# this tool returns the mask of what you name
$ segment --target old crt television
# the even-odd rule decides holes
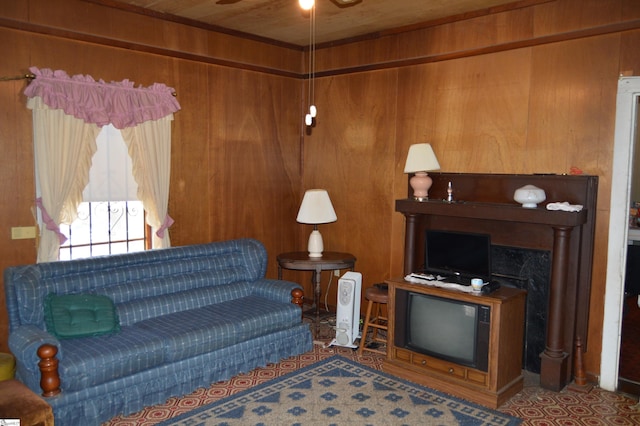
[[[428,273],[447,277],[443,281],[456,282],[469,285],[471,278],[482,278],[484,282],[489,282],[491,278],[491,239],[489,234],[469,233],[429,229],[425,231],[425,268]]]
[[[401,289],[396,289],[394,342],[396,346],[486,372],[488,368],[488,363],[491,310],[490,306],[420,293]]]

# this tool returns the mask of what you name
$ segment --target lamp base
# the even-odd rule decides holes
[[[414,192],[413,199],[417,201],[428,201],[428,191],[432,185],[432,180],[425,171],[418,171],[410,180],[410,184]]]
[[[310,235],[308,242],[308,247],[309,257],[322,257],[323,247],[323,240],[321,235],[318,230],[313,230]]]

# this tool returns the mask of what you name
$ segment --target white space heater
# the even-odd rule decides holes
[[[359,330],[362,280],[362,273],[349,271],[344,274],[338,281],[338,290],[336,316],[336,338],[329,344],[353,348],[358,348],[353,342],[361,335]]]

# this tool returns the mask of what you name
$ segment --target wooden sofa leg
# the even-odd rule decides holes
[[[302,316],[303,301],[304,297],[303,294],[304,294],[302,289],[296,288],[291,291],[292,298],[291,303],[295,304],[301,308],[301,318]]]
[[[58,370],[58,361],[56,357],[58,350],[56,346],[49,344],[44,344],[38,348],[37,354],[41,359],[38,364],[41,372],[41,376],[40,385],[43,391],[42,396],[47,397],[55,396],[61,392],[60,387],[60,380]]]

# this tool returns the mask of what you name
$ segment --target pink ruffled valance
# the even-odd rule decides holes
[[[101,127],[110,123],[119,129],[134,127],[143,122],[162,118],[179,110],[180,106],[177,100],[173,94],[174,90],[164,84],[156,83],[148,87],[134,87],[134,83],[128,80],[107,83],[102,80],[96,81],[89,75],[80,75],[68,76],[66,72],[60,70],[42,69],[31,67],[30,71],[37,77],[25,88],[25,95],[30,98],[39,96],[49,108],[63,110],[66,114],[71,115],[88,123],[94,123]]]

